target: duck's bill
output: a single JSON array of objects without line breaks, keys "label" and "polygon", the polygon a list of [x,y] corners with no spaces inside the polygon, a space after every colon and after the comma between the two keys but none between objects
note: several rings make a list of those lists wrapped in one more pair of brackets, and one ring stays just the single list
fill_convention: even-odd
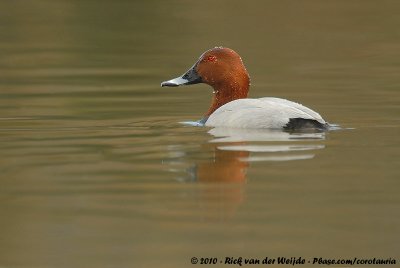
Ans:
[{"label": "duck's bill", "polygon": [[201,83],[202,81],[201,77],[198,74],[196,70],[196,64],[191,68],[186,72],[186,73],[179,77],[166,81],[162,82],[161,85],[163,87],[167,86],[168,87],[174,87],[182,85],[186,85],[193,84]]},{"label": "duck's bill", "polygon": [[165,81],[161,83],[161,87],[176,87],[180,85],[184,85],[189,82],[187,79],[182,78],[182,76],[166,81]]}]

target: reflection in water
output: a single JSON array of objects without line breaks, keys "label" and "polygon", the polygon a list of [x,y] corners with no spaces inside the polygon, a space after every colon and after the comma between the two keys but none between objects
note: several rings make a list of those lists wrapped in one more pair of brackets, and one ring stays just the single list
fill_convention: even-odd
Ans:
[{"label": "reflection in water", "polygon": [[[187,182],[192,181],[208,183],[213,182],[225,183],[226,182],[245,182],[248,163],[254,161],[280,161],[301,160],[313,158],[315,154],[309,152],[325,148],[325,145],[315,143],[325,139],[325,132],[305,133],[290,133],[276,130],[215,128],[207,132],[213,136],[209,143],[202,145],[211,150],[213,156],[206,161],[198,161],[192,166],[186,170],[187,176],[179,179]],[[188,155],[181,146],[169,146],[169,156],[174,159],[168,163],[174,164],[190,162],[190,159],[186,159]],[[181,172],[181,170],[173,168],[169,170]]]},{"label": "reflection in water", "polygon": [[303,133],[301,132],[291,133],[279,130],[259,129],[244,129],[224,128],[221,127],[217,128],[211,129],[208,133],[216,137],[209,142],[228,142],[251,141],[259,141],[263,142],[280,141],[308,140],[325,140],[325,132],[319,132]]},{"label": "reflection in water", "polygon": [[[217,150],[237,152],[251,152],[257,155],[247,156],[238,156],[238,160],[244,162],[267,161],[285,161],[310,159],[314,157],[314,154],[306,153],[308,154],[293,154],[293,152],[323,149],[326,146],[319,144],[291,144],[296,141],[319,140],[324,140],[325,136],[325,132],[303,133],[290,133],[282,131],[259,129],[241,129],[219,128],[215,128],[209,131],[215,138],[209,141],[215,143],[225,143],[245,141],[250,142],[268,142],[268,145],[260,144],[253,144],[249,145],[244,143],[242,144],[225,144],[217,147]],[[290,144],[283,144],[280,142],[290,142]]]},{"label": "reflection in water", "polygon": [[[255,145],[239,144],[241,145],[224,145],[216,147],[218,150],[238,152],[248,152],[257,153],[257,155],[244,157],[239,157],[239,161],[247,162],[264,161],[285,161],[310,159],[314,157],[314,154],[290,154],[293,152],[323,149],[326,146],[318,144],[303,144],[299,145],[289,144],[277,144],[262,145],[259,144]],[[325,132],[301,133],[290,133],[276,130],[254,129],[242,129],[220,128],[214,128],[208,132],[216,137],[209,142],[237,142],[241,141],[254,142],[254,141],[261,142],[288,142],[310,140],[324,140],[325,136]],[[288,153],[283,156],[282,153]]]},{"label": "reflection in water", "polygon": [[[212,219],[224,219],[232,217],[235,213],[238,207],[245,199],[245,185],[247,180],[246,176],[247,170],[251,162],[268,161],[274,162],[279,161],[283,161],[304,160],[313,158],[315,154],[313,151],[325,148],[324,144],[315,144],[325,139],[325,132],[305,133],[291,133],[275,130],[214,128],[207,132],[214,137],[207,143],[202,145],[203,150],[210,151],[212,156],[204,160],[196,160],[190,167],[185,169],[185,176],[178,179],[185,182],[195,182],[202,183],[201,187],[196,188],[198,192],[196,196],[201,204],[201,214],[203,218]],[[170,146],[170,157],[174,159],[170,164],[185,163],[192,162],[188,155],[181,146]],[[175,168],[170,170],[181,174],[181,170]]]},{"label": "reflection in water", "polygon": [[246,172],[248,165],[248,163],[241,160],[249,156],[249,152],[243,151],[226,151],[222,150],[217,147],[214,147],[215,151],[213,161],[197,164],[196,177],[198,182],[244,182],[246,178]]}]

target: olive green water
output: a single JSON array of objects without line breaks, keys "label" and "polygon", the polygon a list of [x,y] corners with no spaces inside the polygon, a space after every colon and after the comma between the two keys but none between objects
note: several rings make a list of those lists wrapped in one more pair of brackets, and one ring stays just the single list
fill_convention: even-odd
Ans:
[{"label": "olive green water", "polygon": [[[18,1],[0,2],[0,267],[195,267],[190,262],[192,257],[218,257],[218,267],[239,267],[219,264],[226,257],[302,257],[312,261],[312,257],[333,258],[396,258],[400,264],[400,170],[400,5],[397,1],[196,1]],[[175,88],[160,88],[160,82],[181,75],[203,51],[217,45],[229,46],[240,53],[252,78],[251,97],[276,96],[300,102],[320,112],[327,121],[341,125],[344,129],[327,133],[291,134],[278,132],[213,129],[183,125],[178,122],[200,119],[210,103],[211,90],[205,85]],[[324,267],[305,263],[302,267]]]}]

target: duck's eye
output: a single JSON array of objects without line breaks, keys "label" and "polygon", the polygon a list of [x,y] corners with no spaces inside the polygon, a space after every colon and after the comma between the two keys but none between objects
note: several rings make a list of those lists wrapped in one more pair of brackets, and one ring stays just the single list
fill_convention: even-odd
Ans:
[{"label": "duck's eye", "polygon": [[205,61],[210,62],[215,62],[217,59],[217,57],[213,55],[209,55],[211,56],[207,56],[205,59]]}]

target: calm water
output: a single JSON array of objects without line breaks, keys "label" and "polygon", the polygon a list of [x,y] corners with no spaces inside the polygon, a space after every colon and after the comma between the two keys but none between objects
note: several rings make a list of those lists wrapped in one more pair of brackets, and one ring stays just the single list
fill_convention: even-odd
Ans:
[{"label": "calm water", "polygon": [[[191,3],[179,1],[20,1],[0,2],[0,267],[194,267],[190,262],[191,257],[253,257],[354,258],[396,258],[400,264],[400,173],[399,169],[400,151],[400,5],[398,1],[250,1],[198,1]],[[160,82],[181,75],[203,51],[217,45],[229,46],[241,54],[252,79],[251,97],[272,96],[287,98],[307,105],[318,111],[330,122],[340,124],[344,129],[327,133],[293,134],[272,131],[213,129],[183,125],[178,122],[200,119],[210,103],[211,89],[204,85],[175,88],[160,88]]]}]

